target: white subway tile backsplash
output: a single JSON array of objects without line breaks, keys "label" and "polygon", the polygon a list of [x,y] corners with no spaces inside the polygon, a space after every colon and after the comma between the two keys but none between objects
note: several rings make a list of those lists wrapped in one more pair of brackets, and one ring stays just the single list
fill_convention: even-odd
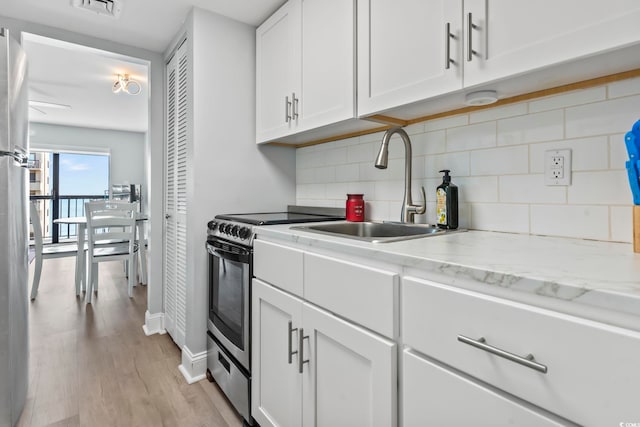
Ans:
[{"label": "white subway tile backsplash", "polygon": [[446,152],[446,134],[444,130],[440,130],[438,131],[428,132],[411,136],[413,155],[418,156],[442,153]]},{"label": "white subway tile backsplash", "polygon": [[296,182],[299,184],[311,184],[315,182],[315,169],[311,168],[307,168],[309,169],[297,169],[296,172]]},{"label": "white subway tile backsplash", "polygon": [[348,192],[348,183],[332,183],[330,184],[326,184],[326,195],[327,199],[341,200],[346,201],[346,196]]},{"label": "white subway tile backsplash", "polygon": [[580,90],[558,95],[543,98],[529,102],[529,109],[530,113],[545,111],[563,108],[571,106],[580,105],[605,100],[607,94],[605,86],[598,87]]},{"label": "white subway tile backsplash", "polygon": [[522,233],[529,233],[529,218],[528,205],[506,204],[487,204],[477,203],[472,205],[471,214],[471,223],[470,228],[478,230],[483,230],[507,232]]},{"label": "white subway tile backsplash", "polygon": [[606,170],[608,167],[608,151],[609,149],[606,136],[575,139],[555,141],[546,143],[530,144],[530,173],[544,173],[545,151],[568,148],[572,150],[572,171]]},{"label": "white subway tile backsplash", "polygon": [[471,113],[469,114],[471,124],[476,123],[490,121],[499,119],[527,114],[528,110],[526,103],[519,103],[505,106],[486,109]]},{"label": "white subway tile backsplash", "polygon": [[576,205],[584,204],[595,205],[623,205],[632,203],[632,198],[628,183],[626,171],[618,171],[578,172],[572,174],[572,184],[568,187],[568,203]]},{"label": "white subway tile backsplash", "polygon": [[331,166],[326,167],[314,168],[315,182],[318,183],[326,183],[335,182],[335,167]]},{"label": "white subway tile backsplash", "polygon": [[[357,182],[352,182],[348,183],[348,193],[353,194],[363,194],[366,201],[367,200],[374,200],[375,188],[375,182],[365,182],[359,181]],[[346,201],[346,194],[345,199]]]},{"label": "white subway tile backsplash", "polygon": [[563,138],[563,119],[564,115],[562,110],[556,110],[499,120],[497,123],[497,139],[498,145],[509,145],[524,144],[554,140]]},{"label": "white subway tile backsplash", "polygon": [[638,119],[640,108],[640,96],[633,96],[569,108],[566,111],[566,137],[570,138],[627,132]]},{"label": "white subway tile backsplash", "polygon": [[452,182],[458,186],[459,201],[471,203],[498,202],[498,176],[488,176],[486,177],[466,177],[452,178]]},{"label": "white subway tile backsplash", "polygon": [[445,169],[447,169],[451,171],[452,176],[468,176],[470,171],[469,164],[469,152],[457,152],[438,155],[425,156],[424,169],[426,177],[438,177],[443,175],[438,171]]},{"label": "white subway tile backsplash", "polygon": [[608,207],[602,206],[560,205],[531,205],[531,234],[581,238],[600,240],[609,240],[609,220]]},{"label": "white subway tile backsplash", "polygon": [[633,78],[612,83],[608,85],[608,94],[609,98],[615,98],[633,95],[640,94],[640,78]]},{"label": "white subway tile backsplash", "polygon": [[425,130],[426,132],[438,130],[449,129],[456,127],[464,126],[469,123],[469,119],[467,115],[459,115],[428,121],[425,124]]},{"label": "white subway tile backsplash", "polygon": [[631,206],[621,206],[623,207],[612,206],[610,209],[611,235],[611,240],[614,241],[631,243],[633,238],[633,229],[632,210]]},{"label": "white subway tile backsplash", "polygon": [[325,160],[326,164],[331,165],[341,165],[347,163],[347,158],[348,147],[340,147],[338,148],[333,148],[325,151],[321,155],[325,156]]},{"label": "white subway tile backsplash", "polygon": [[625,134],[617,134],[609,136],[609,165],[608,165],[610,169],[626,169],[626,162],[629,158],[625,143]]},{"label": "white subway tile backsplash", "polygon": [[470,156],[471,176],[482,175],[498,175],[519,174],[528,173],[529,169],[529,162],[528,155],[529,151],[527,146],[517,146],[511,147],[472,151]]},{"label": "white subway tile backsplash", "polygon": [[447,151],[463,151],[496,146],[496,126],[495,122],[488,122],[455,128],[447,129],[446,134],[446,145]]},{"label": "white subway tile backsplash", "polygon": [[544,174],[532,174],[530,175],[512,175],[499,177],[499,201],[503,203],[519,203],[564,204],[567,200],[567,192],[566,187],[558,186],[546,186],[544,182]]},{"label": "white subway tile backsplash", "polygon": [[365,201],[365,219],[370,220],[377,220],[381,221],[390,219],[390,215],[389,202],[385,201]]},{"label": "white subway tile backsplash", "polygon": [[297,198],[310,199],[326,199],[326,186],[323,184],[298,184],[296,187]]},{"label": "white subway tile backsplash", "polygon": [[369,143],[358,144],[347,147],[347,160],[349,163],[360,162],[370,162],[373,164],[375,158],[375,154],[374,150],[379,147],[372,142],[367,142]]},{"label": "white subway tile backsplash", "polygon": [[[459,187],[459,223],[462,228],[547,235],[626,242],[631,242],[631,198],[624,163],[628,159],[623,136],[640,116],[640,77],[592,88],[500,107],[492,108],[412,125],[405,128],[412,140],[412,182],[414,203],[420,203],[420,186],[426,187],[427,213],[416,217],[417,222],[435,223],[435,189],[442,181],[440,169],[451,169],[453,183]],[[383,135],[378,133],[296,149],[297,203],[302,205],[344,207],[347,193],[363,193],[366,204],[366,218],[373,220],[400,220],[404,186],[404,145],[399,137],[394,137],[389,146],[389,164],[386,170],[375,169],[374,163]],[[564,148],[572,149],[572,184],[568,186],[544,186],[544,151]]]},{"label": "white subway tile backsplash", "polygon": [[380,181],[375,183],[375,189],[374,194],[375,200],[383,201],[395,201],[402,200],[404,195],[404,180],[398,180],[396,181]]},{"label": "white subway tile backsplash", "polygon": [[336,182],[342,182],[357,181],[359,178],[359,172],[360,166],[356,163],[352,163],[354,164],[338,165],[335,168],[335,176]]}]

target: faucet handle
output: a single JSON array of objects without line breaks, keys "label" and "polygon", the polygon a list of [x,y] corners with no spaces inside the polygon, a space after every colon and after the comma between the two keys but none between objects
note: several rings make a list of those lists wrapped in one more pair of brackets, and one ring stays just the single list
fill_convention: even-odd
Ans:
[{"label": "faucet handle", "polygon": [[424,214],[426,211],[426,197],[425,190],[423,186],[421,186],[422,201],[420,205],[418,206],[417,207],[415,213],[418,214]]}]

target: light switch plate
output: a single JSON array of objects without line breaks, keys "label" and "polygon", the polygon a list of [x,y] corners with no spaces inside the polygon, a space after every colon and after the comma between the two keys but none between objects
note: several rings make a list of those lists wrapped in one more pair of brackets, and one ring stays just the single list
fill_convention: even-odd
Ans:
[{"label": "light switch plate", "polygon": [[545,185],[550,186],[567,186],[571,184],[571,149],[560,149],[558,150],[549,150],[545,151],[545,157],[544,161],[545,167]]}]

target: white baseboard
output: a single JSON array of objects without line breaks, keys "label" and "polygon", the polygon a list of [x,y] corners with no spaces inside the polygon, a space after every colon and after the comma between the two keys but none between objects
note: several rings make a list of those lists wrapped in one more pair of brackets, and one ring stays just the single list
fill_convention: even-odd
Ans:
[{"label": "white baseboard", "polygon": [[152,314],[147,310],[145,313],[145,323],[143,327],[144,334],[148,336],[156,334],[165,334],[166,332],[164,325],[164,313],[158,313]]},{"label": "white baseboard", "polygon": [[193,354],[186,345],[182,347],[182,363],[178,368],[186,380],[188,384],[192,384],[206,378],[207,360],[207,350],[196,354]]}]

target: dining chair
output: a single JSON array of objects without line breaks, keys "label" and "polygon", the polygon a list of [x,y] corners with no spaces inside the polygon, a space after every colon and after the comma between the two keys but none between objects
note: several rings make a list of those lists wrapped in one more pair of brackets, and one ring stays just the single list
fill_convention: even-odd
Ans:
[{"label": "dining chair", "polygon": [[[77,244],[60,244],[43,246],[43,239],[42,228],[36,202],[30,202],[30,213],[34,239],[35,259],[34,271],[30,296],[31,300],[35,300],[38,292],[42,269],[42,264],[44,259],[68,257],[77,257]],[[80,290],[76,288],[76,293],[80,295]]]},{"label": "dining chair", "polygon": [[138,249],[136,241],[136,204],[123,201],[106,200],[86,202],[85,207],[87,238],[88,247],[87,254],[87,284],[85,300],[87,304],[91,303],[93,298],[93,291],[98,289],[98,264],[105,261],[120,260],[128,261],[128,296],[132,297],[133,288],[137,279],[136,257]]}]

